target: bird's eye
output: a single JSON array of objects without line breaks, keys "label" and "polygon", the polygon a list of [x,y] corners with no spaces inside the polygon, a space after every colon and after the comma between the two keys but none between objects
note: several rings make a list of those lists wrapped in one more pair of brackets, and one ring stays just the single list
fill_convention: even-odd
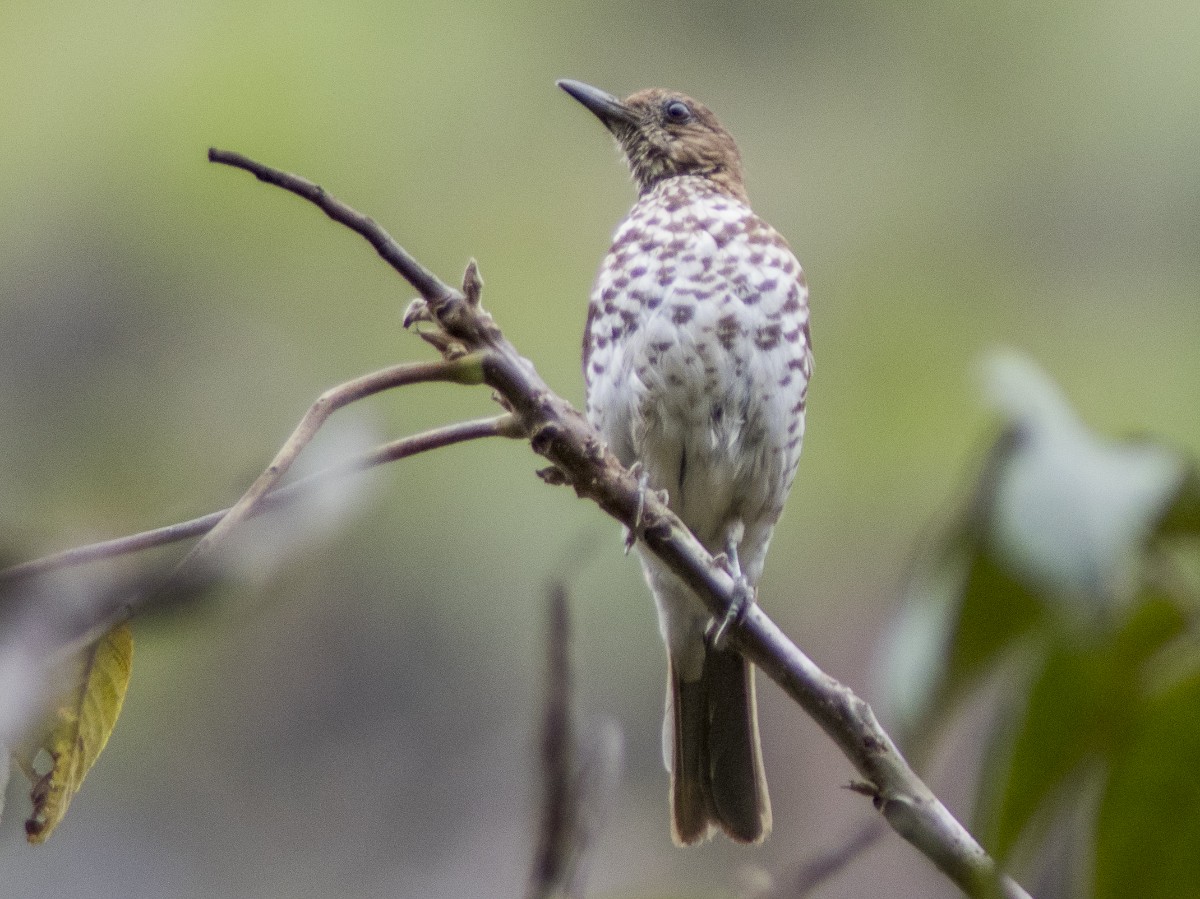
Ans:
[{"label": "bird's eye", "polygon": [[692,117],[692,112],[688,105],[681,100],[676,99],[668,101],[664,107],[664,111],[668,120],[672,122],[681,124],[690,121]]}]

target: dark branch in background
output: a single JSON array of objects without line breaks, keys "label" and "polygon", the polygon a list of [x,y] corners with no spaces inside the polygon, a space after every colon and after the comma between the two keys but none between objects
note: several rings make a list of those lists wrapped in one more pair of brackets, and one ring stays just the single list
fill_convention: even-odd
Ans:
[{"label": "dark branch in background", "polygon": [[[620,465],[582,415],[550,389],[479,305],[482,285],[474,261],[467,266],[461,291],[448,286],[404,251],[381,227],[305,179],[276,170],[235,153],[211,149],[209,160],[249,171],[259,179],[299,195],[362,236],[422,295],[410,305],[404,320],[443,355],[442,362],[397,366],[332,389],[317,401],[273,461],[237,504],[201,539],[168,580],[166,591],[201,576],[213,550],[230,529],[254,513],[327,417],[339,406],[393,386],[435,380],[490,386],[512,418],[506,433],[528,436],[533,450],[555,466],[542,474],[548,482],[570,484],[579,496],[591,500],[627,527],[695,591],[710,613],[722,621],[737,596],[733,580],[658,497],[640,489],[638,480]],[[869,797],[891,827],[925,855],[969,896],[1028,897],[1015,881],[998,873],[994,862],[913,771],[876,719],[869,705],[816,665],[755,605],[729,631],[729,643],[776,681],[835,741],[863,778],[853,789]],[[99,609],[104,630],[146,601],[143,596],[115,609]]]},{"label": "dark branch in background", "polygon": [[560,582],[551,587],[548,607],[545,687],[540,752],[542,781],[540,819],[537,842],[526,894],[527,899],[579,899],[585,895],[586,862],[603,825],[611,796],[617,783],[622,759],[622,738],[618,727],[608,720],[580,729],[575,711],[574,688],[570,662],[570,630],[567,588]]},{"label": "dark branch in background", "polygon": [[852,862],[877,843],[886,830],[885,824],[877,817],[864,822],[844,838],[840,844],[813,856],[763,892],[756,894],[755,899],[805,899],[827,881],[842,871]]},{"label": "dark branch in background", "polygon": [[572,687],[568,654],[570,640],[566,591],[560,584],[551,590],[548,612],[545,694],[540,752],[543,784],[539,832],[527,894],[528,899],[545,899],[564,894],[572,879],[573,849],[577,816],[572,778],[575,755],[575,732],[571,700]]}]

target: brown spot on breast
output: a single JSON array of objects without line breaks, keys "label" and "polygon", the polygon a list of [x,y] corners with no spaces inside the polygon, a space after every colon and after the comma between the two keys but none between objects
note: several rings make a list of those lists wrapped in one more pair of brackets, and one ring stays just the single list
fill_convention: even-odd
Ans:
[{"label": "brown spot on breast", "polygon": [[755,337],[755,343],[758,348],[765,351],[775,348],[779,344],[781,336],[781,327],[777,324],[772,324],[758,328]]},{"label": "brown spot on breast", "polygon": [[696,308],[682,303],[677,303],[671,307],[671,320],[674,324],[681,325],[685,325],[692,320],[696,313]]},{"label": "brown spot on breast", "polygon": [[724,349],[731,351],[737,339],[743,332],[738,320],[738,316],[730,314],[722,317],[716,322],[715,336]]},{"label": "brown spot on breast", "polygon": [[737,236],[741,230],[737,224],[731,222],[725,224],[723,227],[711,233],[718,247],[722,248]]},{"label": "brown spot on breast", "polygon": [[644,233],[640,228],[634,227],[630,227],[626,229],[617,237],[612,246],[612,251],[618,251],[622,248],[643,239]]}]

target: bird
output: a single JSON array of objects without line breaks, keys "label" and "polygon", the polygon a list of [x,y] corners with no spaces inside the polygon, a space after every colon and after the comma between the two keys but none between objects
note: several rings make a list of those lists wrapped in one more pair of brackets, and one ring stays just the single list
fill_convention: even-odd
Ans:
[{"label": "bird", "polygon": [[[812,371],[807,286],[803,270],[785,239],[750,208],[737,144],[707,106],[681,93],[656,87],[620,99],[583,82],[563,79],[557,85],[594,114],[612,134],[632,174],[639,197],[617,229],[594,282],[582,346],[588,418],[621,463],[637,473],[643,489],[664,493],[669,507],[734,578],[745,601],[754,601],[772,534],[794,480],[803,440],[807,390]],[[638,555],[655,603],[668,657],[668,684],[663,729],[663,758],[670,777],[671,836],[678,846],[702,843],[720,831],[738,843],[759,844],[771,833],[772,814],[762,758],[753,667],[715,635],[709,615],[691,589],[637,540]]]}]

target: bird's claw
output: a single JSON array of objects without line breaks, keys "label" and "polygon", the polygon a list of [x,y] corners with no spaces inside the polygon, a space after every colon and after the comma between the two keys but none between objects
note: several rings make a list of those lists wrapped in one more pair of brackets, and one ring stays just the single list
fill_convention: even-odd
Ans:
[{"label": "bird's claw", "polygon": [[644,537],[644,519],[645,501],[648,488],[648,476],[640,462],[635,462],[630,469],[630,473],[638,479],[638,485],[637,504],[634,519],[633,526],[625,528],[624,545],[624,551],[627,555],[638,539]]},{"label": "bird's claw", "polygon": [[731,630],[742,621],[746,613],[756,600],[755,592],[745,577],[739,574],[734,581],[733,598],[724,615],[711,621],[706,634],[709,644],[717,651],[723,650]]},{"label": "bird's claw", "polygon": [[741,622],[750,606],[756,601],[755,590],[742,572],[737,549],[743,532],[740,527],[729,535],[725,551],[714,556],[714,562],[733,578],[734,584],[732,600],[724,615],[719,620],[714,618],[707,631],[706,636],[711,646],[718,651],[724,649],[730,630]]},{"label": "bird's claw", "polygon": [[637,534],[633,528],[625,527],[623,530],[624,534],[623,541],[623,545],[624,553],[627,555],[636,543],[637,539]]}]

